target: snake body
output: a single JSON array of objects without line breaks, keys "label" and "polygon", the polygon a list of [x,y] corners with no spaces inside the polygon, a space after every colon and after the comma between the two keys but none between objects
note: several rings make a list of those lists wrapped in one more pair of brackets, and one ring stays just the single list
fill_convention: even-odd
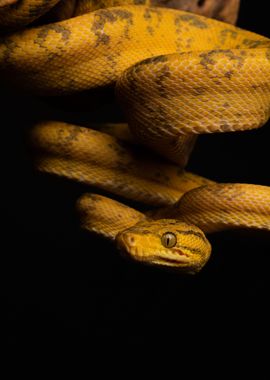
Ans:
[{"label": "snake body", "polygon": [[[100,9],[59,22],[30,28],[5,36],[0,43],[0,73],[37,94],[59,95],[116,84],[116,95],[126,115],[130,129],[137,142],[166,159],[150,156],[148,152],[138,155],[136,149],[104,133],[56,122],[46,122],[39,125],[32,132],[32,143],[38,149],[37,166],[39,170],[78,180],[129,198],[163,208],[143,213],[98,195],[86,195],[78,202],[82,223],[86,229],[116,240],[121,250],[134,259],[154,265],[177,268],[186,272],[197,272],[209,258],[211,247],[204,234],[228,228],[247,227],[270,229],[269,210],[270,191],[269,187],[243,184],[220,184],[183,171],[197,134],[243,130],[260,127],[268,120],[270,113],[270,39],[223,23],[183,11],[134,5],[123,5],[116,7]],[[23,3],[39,4],[30,0]]]},{"label": "snake body", "polygon": [[[151,210],[142,212],[109,198],[96,194],[85,194],[78,200],[77,205],[82,228],[116,242],[125,256],[147,264],[177,269],[186,273],[195,273],[203,267],[210,257],[211,247],[204,234],[235,228],[253,228],[270,230],[270,188],[266,186],[243,184],[218,184],[213,181],[186,171],[175,164],[170,163],[130,144],[130,137],[122,125],[121,132],[106,126],[102,128],[112,134],[116,132],[117,137],[103,132],[60,122],[49,121],[37,124],[31,132],[31,144],[36,149],[35,164],[39,171],[75,180],[131,200],[135,200],[150,206]],[[164,246],[164,238],[167,234],[175,236],[178,244],[172,247]]]}]

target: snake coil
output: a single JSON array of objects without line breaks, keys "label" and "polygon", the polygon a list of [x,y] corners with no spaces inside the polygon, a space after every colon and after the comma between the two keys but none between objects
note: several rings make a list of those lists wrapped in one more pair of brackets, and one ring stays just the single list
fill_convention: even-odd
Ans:
[{"label": "snake coil", "polygon": [[[58,122],[42,122],[31,131],[31,140],[37,151],[35,164],[39,170],[80,181],[124,197],[142,202],[159,208],[143,213],[108,198],[95,194],[86,194],[77,202],[82,226],[88,230],[114,240],[125,256],[147,264],[173,268],[186,273],[196,273],[206,264],[211,252],[211,246],[204,234],[229,228],[246,227],[270,230],[270,189],[265,186],[242,184],[218,184],[184,170],[197,135],[203,133],[239,131],[261,127],[270,117],[270,39],[221,22],[183,11],[142,5],[131,5],[133,1],[113,1],[106,3],[114,7],[96,9],[98,2],[86,1],[77,2],[31,0],[17,1],[0,2],[0,25],[9,32],[0,41],[0,75],[36,94],[58,95],[115,85],[117,98],[122,105],[130,130],[124,124],[113,128],[110,124],[98,131]],[[48,10],[55,22],[38,26],[36,19],[45,17]],[[9,33],[13,29],[19,28],[34,22],[36,26]],[[145,150],[138,150],[138,144],[144,145]]]}]

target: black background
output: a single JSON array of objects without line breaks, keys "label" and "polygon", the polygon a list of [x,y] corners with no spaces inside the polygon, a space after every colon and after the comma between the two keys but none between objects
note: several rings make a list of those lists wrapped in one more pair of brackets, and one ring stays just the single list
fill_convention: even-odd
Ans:
[{"label": "black background", "polygon": [[[203,352],[206,344],[211,344],[210,359],[227,343],[230,347],[225,360],[244,352],[250,355],[265,352],[261,344],[267,341],[269,320],[268,304],[269,294],[270,234],[252,231],[225,232],[209,236],[213,249],[212,257],[205,269],[198,276],[185,277],[130,263],[122,259],[111,244],[92,237],[80,230],[74,211],[74,203],[81,194],[89,189],[80,185],[38,174],[33,170],[27,143],[27,133],[32,124],[39,119],[56,119],[76,122],[81,125],[92,120],[118,120],[121,114],[104,99],[82,113],[74,102],[65,108],[58,102],[34,98],[3,88],[1,92],[1,198],[0,202],[1,218],[1,304],[5,321],[2,325],[6,344],[24,350],[29,349],[61,352],[86,347],[100,347],[112,349],[119,344],[124,348],[130,346],[157,345],[162,350],[169,351],[175,343],[178,351],[184,350],[187,356]],[[206,136],[200,137],[188,166],[189,170],[218,181],[227,182],[242,182],[270,185],[269,166],[269,145],[270,138],[269,123],[263,128],[249,132]],[[267,2],[242,1],[238,25],[242,27],[270,37]]]}]

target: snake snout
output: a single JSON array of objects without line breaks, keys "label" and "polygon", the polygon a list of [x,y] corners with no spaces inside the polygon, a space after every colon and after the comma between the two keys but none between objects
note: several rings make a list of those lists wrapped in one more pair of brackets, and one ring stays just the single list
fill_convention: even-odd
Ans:
[{"label": "snake snout", "polygon": [[128,257],[132,256],[137,255],[136,241],[134,235],[128,232],[121,232],[123,233],[119,233],[116,237],[117,248],[121,251],[122,255]]}]

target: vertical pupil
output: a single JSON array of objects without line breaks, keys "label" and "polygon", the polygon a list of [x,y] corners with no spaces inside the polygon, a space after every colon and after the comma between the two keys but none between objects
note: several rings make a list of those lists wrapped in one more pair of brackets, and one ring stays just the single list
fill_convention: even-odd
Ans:
[{"label": "vertical pupil", "polygon": [[174,246],[175,246],[176,242],[176,236],[172,233],[164,233],[161,238],[161,241],[162,245],[166,247],[166,248],[170,248]]}]

